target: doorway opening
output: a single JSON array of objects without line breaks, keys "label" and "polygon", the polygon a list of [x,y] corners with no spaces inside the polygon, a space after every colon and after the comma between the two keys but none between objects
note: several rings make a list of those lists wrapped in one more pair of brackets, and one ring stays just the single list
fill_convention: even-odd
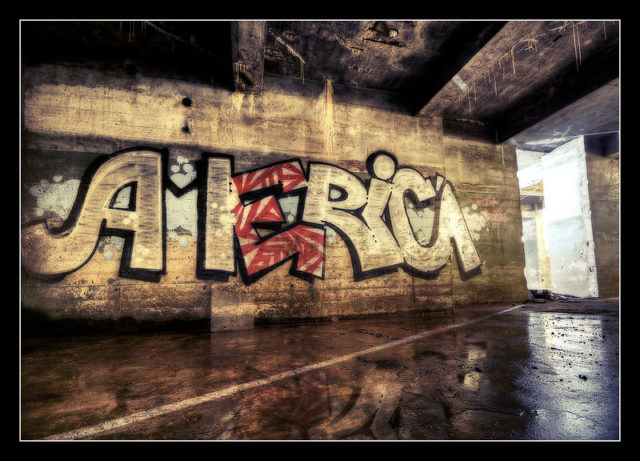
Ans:
[{"label": "doorway opening", "polygon": [[517,149],[519,183],[525,257],[525,276],[529,290],[548,290],[555,294],[586,298],[599,296],[594,240],[591,218],[591,205],[587,173],[587,165],[584,136],[580,136],[548,152],[539,152]]}]

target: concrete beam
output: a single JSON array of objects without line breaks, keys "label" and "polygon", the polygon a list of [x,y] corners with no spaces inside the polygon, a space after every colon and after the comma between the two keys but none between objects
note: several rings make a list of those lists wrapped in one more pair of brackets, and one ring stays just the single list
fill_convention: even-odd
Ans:
[{"label": "concrete beam", "polygon": [[232,47],[233,77],[234,83],[234,90],[245,93],[260,93],[263,88],[264,60],[265,28],[265,21],[236,21],[231,23]]},{"label": "concrete beam", "polygon": [[506,142],[524,149],[545,152],[549,152],[576,136],[615,132],[619,131],[619,79],[617,78],[603,86],[512,137]]},{"label": "concrete beam", "polygon": [[[479,121],[496,129],[496,142],[502,142],[543,121],[534,131],[537,138],[556,138],[548,151],[575,137],[582,134],[617,130],[617,88],[619,44],[619,24],[615,21],[510,21],[489,40],[418,113],[423,116],[450,119]],[[589,94],[589,100],[576,103]],[[604,85],[610,85],[592,95]],[[560,116],[554,116],[559,111],[563,111]]]},{"label": "concrete beam", "polygon": [[[514,45],[514,37],[521,37],[529,35],[535,30],[536,24],[532,22],[510,21],[486,41],[481,48],[476,51],[454,74],[449,76],[450,80],[446,82],[419,112],[419,115],[430,117],[443,117],[448,118],[481,120],[475,112],[467,112],[467,94],[471,93],[471,98],[475,101],[479,93],[482,97],[483,88],[479,85],[478,81],[485,82],[487,71],[496,66],[497,57],[508,56]],[[489,88],[493,92],[493,87]]]},{"label": "concrete beam", "polygon": [[424,75],[406,94],[407,104],[412,114],[431,116],[423,112],[425,108],[447,83],[451,81],[464,66],[484,47],[486,43],[504,27],[507,22],[499,21],[472,21],[461,23],[455,34],[441,46],[436,57],[429,62],[429,68],[425,70]]},{"label": "concrete beam", "polygon": [[[598,111],[583,113],[589,123],[597,123],[599,115],[603,110],[602,101],[611,108],[611,113],[617,116],[617,98],[611,99],[611,92],[617,92],[617,79],[619,75],[619,50],[617,46],[611,46],[583,62],[578,72],[575,71],[575,66],[572,62],[565,69],[561,69],[548,81],[535,91],[526,96],[515,101],[512,105],[490,120],[496,126],[498,142],[503,142],[511,138],[571,105],[576,104],[570,109],[580,112],[580,107],[584,106],[579,100],[592,93],[599,99],[600,103],[596,103]],[[604,86],[602,93],[595,91]],[[589,98],[584,103],[588,105]]]}]

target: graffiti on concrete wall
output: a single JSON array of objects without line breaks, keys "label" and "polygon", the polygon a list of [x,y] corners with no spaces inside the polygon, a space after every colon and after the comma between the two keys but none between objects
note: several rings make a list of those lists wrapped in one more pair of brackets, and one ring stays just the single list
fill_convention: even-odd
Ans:
[{"label": "graffiti on concrete wall", "polygon": [[[361,280],[402,269],[416,276],[429,277],[436,276],[455,254],[461,272],[467,275],[476,273],[482,264],[456,197],[454,186],[441,175],[426,178],[412,167],[399,167],[394,156],[386,151],[373,152],[365,163],[371,178],[364,180],[350,171],[328,163],[308,162],[306,172],[300,160],[292,159],[241,172],[235,172],[233,155],[204,153],[194,167],[184,160],[168,169],[168,150],[139,147],[100,157],[93,162],[81,179],[73,206],[62,224],[55,226],[43,219],[22,226],[22,264],[29,273],[48,280],[58,280],[85,265],[95,253],[101,236],[115,236],[124,239],[119,276],[158,282],[166,270],[166,242],[168,226],[176,228],[166,210],[171,207],[178,209],[181,197],[196,195],[197,223],[184,225],[197,231],[196,276],[201,279],[225,281],[239,273],[246,284],[251,284],[277,267],[290,261],[290,274],[310,280],[324,278],[327,231],[334,231],[345,242],[350,253],[355,281]],[[433,215],[430,236],[418,235],[409,214],[428,207]]]}]

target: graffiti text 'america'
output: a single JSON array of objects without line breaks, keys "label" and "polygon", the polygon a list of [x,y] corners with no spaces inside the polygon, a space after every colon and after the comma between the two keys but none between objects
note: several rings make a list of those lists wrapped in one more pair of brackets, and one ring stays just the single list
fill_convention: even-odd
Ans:
[{"label": "graffiti text 'america'", "polygon": [[[453,185],[442,176],[426,177],[411,167],[399,167],[394,156],[384,150],[372,153],[365,164],[371,178],[365,181],[347,170],[327,163],[309,162],[305,171],[300,160],[292,159],[242,172],[234,172],[234,158],[229,155],[204,153],[196,164],[197,175],[189,185],[180,188],[167,176],[168,151],[137,147],[101,157],[93,162],[83,176],[71,213],[59,227],[50,227],[44,219],[24,226],[22,232],[22,262],[28,272],[44,279],[57,280],[85,265],[94,254],[101,236],[113,235],[125,238],[119,273],[121,277],[158,281],[165,272],[166,225],[165,190],[169,190],[177,197],[196,188],[198,217],[196,272],[197,278],[224,281],[239,272],[244,282],[249,285],[278,266],[291,261],[290,274],[310,280],[324,278],[326,233],[330,228],[341,237],[348,247],[356,281],[402,269],[416,276],[430,277],[438,274],[455,253],[462,274],[474,274],[482,264],[457,201]],[[409,202],[416,208],[430,207],[433,213],[433,225],[428,242],[418,240],[407,211]],[[115,205],[116,199],[126,187],[129,191],[128,206]],[[284,213],[282,203],[297,201],[295,217]]]}]

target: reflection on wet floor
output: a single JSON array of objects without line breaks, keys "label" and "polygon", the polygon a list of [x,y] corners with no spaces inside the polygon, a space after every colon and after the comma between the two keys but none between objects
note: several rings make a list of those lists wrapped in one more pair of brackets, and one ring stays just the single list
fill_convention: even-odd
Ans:
[{"label": "reflection on wet floor", "polygon": [[[530,378],[537,381],[534,386],[525,386],[544,390],[543,398],[538,398],[540,408],[533,409],[536,416],[529,429],[532,433],[546,438],[561,439],[578,438],[573,434],[581,434],[581,438],[596,439],[601,437],[602,425],[611,426],[611,421],[618,421],[618,365],[617,336],[618,330],[617,319],[595,314],[582,318],[566,313],[541,313],[529,318],[529,334],[531,339],[532,361],[538,372]],[[616,347],[607,347],[607,342],[613,339]],[[611,427],[611,431],[614,435],[617,428]]]},{"label": "reflection on wet floor", "polygon": [[[530,305],[486,318],[510,306],[467,307],[442,314],[333,322],[314,324],[261,327],[251,331],[210,334],[158,334],[60,339],[29,339],[22,342],[21,439],[39,439],[121,418],[126,424],[86,437],[94,439],[178,439],[260,440],[319,439],[327,440],[577,439],[618,439],[618,315],[617,300],[599,314],[581,314],[579,305],[559,306],[556,312]],[[126,420],[130,415],[147,414],[157,408],[241,384],[361,351],[420,333],[457,325],[405,343],[354,356],[287,377],[138,421]]]}]

